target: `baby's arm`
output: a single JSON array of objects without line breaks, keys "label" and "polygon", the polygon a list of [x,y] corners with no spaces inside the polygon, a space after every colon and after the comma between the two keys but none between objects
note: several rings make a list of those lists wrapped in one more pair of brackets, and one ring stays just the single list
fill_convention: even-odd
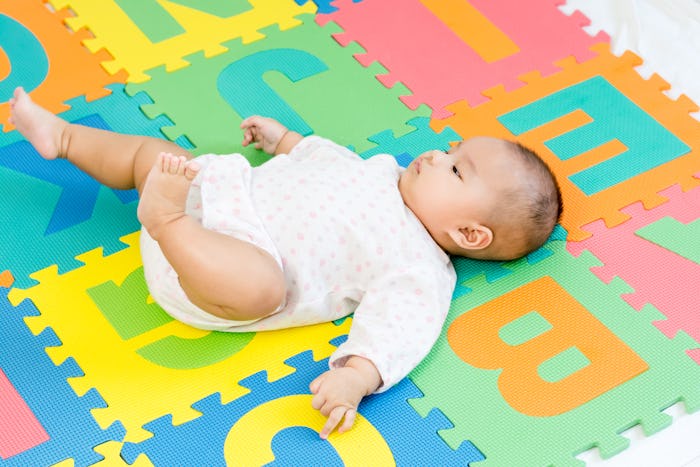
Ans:
[{"label": "baby's arm", "polygon": [[342,367],[334,368],[322,374],[310,384],[310,389],[313,394],[312,407],[320,411],[328,419],[320,434],[321,438],[326,439],[330,433],[338,427],[338,433],[346,432],[353,426],[358,406],[363,397],[373,393],[382,383],[379,372],[373,363],[368,359],[357,356],[350,356]]},{"label": "baby's arm", "polygon": [[[414,369],[428,353],[439,336],[449,308],[456,277],[451,264],[438,264],[431,262],[417,263],[410,267],[400,267],[372,281],[354,313],[353,321],[347,340],[341,344],[330,358],[331,370],[312,383],[311,390],[316,395],[312,402],[313,406],[329,418],[321,433],[322,438],[339,426],[338,432],[347,431],[352,426],[359,403],[365,395],[384,391],[396,384]],[[320,396],[318,380],[323,384],[332,376],[334,386]],[[360,363],[368,367],[368,376],[358,376],[353,371]],[[343,415],[346,421],[340,424]]]},{"label": "baby's arm", "polygon": [[244,119],[240,126],[244,131],[242,145],[246,146],[253,142],[255,143],[255,148],[261,149],[267,153],[275,155],[282,154],[288,154],[296,144],[300,142],[303,138],[300,134],[290,130],[274,119],[260,116],[252,116]]}]

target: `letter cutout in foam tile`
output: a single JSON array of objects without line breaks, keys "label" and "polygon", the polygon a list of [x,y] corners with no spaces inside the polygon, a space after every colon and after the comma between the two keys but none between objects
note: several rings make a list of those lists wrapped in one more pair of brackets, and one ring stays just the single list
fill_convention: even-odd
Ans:
[{"label": "letter cutout in foam tile", "polygon": [[589,166],[569,176],[570,180],[588,197],[689,153],[691,148],[614,87],[603,77],[597,76],[556,92],[535,102],[498,117],[501,123],[517,136],[580,109],[593,120],[543,143],[560,159],[567,162],[614,140],[623,144],[627,149],[620,153]]},{"label": "letter cutout in foam tile", "polygon": [[[151,43],[156,44],[188,32],[178,21],[163,5],[156,0],[115,0],[116,3],[127,16],[133,21],[136,26],[148,39]],[[236,2],[216,0],[203,1],[199,0],[170,0],[175,4],[184,6],[201,13],[224,19],[233,17],[251,9],[251,4],[244,0]]]},{"label": "letter cutout in foam tile", "polygon": [[5,132],[11,130],[11,125],[5,124],[9,115],[8,99],[16,86],[22,86],[32,93],[33,98],[55,114],[68,109],[64,101],[79,96],[87,96],[90,100],[109,95],[107,85],[124,81],[126,75],[120,72],[111,77],[100,65],[100,61],[112,58],[104,50],[91,54],[80,42],[91,35],[85,30],[73,34],[62,24],[62,20],[69,12],[51,12],[42,0],[0,1],[0,55],[6,56],[8,60],[0,60],[0,125]]},{"label": "letter cutout in foam tile", "polygon": [[49,436],[34,413],[9,380],[0,367],[0,406],[4,408],[0,419],[0,459],[7,459],[21,453],[29,450],[49,440]]},{"label": "letter cutout in foam tile", "polygon": [[43,82],[48,73],[49,64],[47,55],[42,45],[36,36],[23,25],[14,19],[0,12],[0,48],[8,59],[9,72],[4,73],[0,68],[0,77],[4,77],[0,83],[0,102],[6,102],[12,97],[14,90],[17,86],[23,86],[27,92],[31,92]]},{"label": "letter cutout in foam tile", "polygon": [[163,2],[147,1],[107,0],[97,2],[90,0],[50,0],[51,4],[58,9],[69,7],[77,16],[67,19],[67,24],[75,31],[87,26],[95,37],[84,41],[86,47],[94,53],[104,47],[115,59],[102,64],[111,74],[123,69],[128,72],[128,82],[143,82],[149,79],[144,71],[163,65],[171,71],[188,66],[188,60],[182,58],[199,51],[211,57],[227,50],[221,43],[238,37],[247,43],[265,38],[258,30],[276,24],[282,31],[297,26],[301,23],[295,16],[316,11],[314,3],[308,2],[301,6],[293,0],[271,0],[250,2],[247,9],[244,3],[219,0],[205,2],[175,1]]},{"label": "letter cutout in foam tile", "polygon": [[[281,331],[251,334],[215,333],[198,330],[167,318],[142,318],[142,328],[127,331],[119,321],[115,322],[121,329],[117,330],[106,316],[117,314],[115,308],[123,305],[120,294],[113,295],[110,304],[105,303],[111,293],[103,288],[112,281],[120,287],[127,278],[141,267],[137,233],[120,239],[130,246],[110,256],[102,256],[100,249],[76,257],[86,265],[59,276],[53,267],[31,275],[40,284],[25,290],[13,288],[9,298],[14,304],[28,297],[41,309],[41,316],[27,318],[27,325],[36,333],[50,325],[64,344],[54,350],[57,359],[73,356],[85,374],[84,378],[73,378],[70,383],[79,393],[95,387],[104,398],[108,407],[92,411],[95,419],[104,427],[119,419],[127,429],[127,440],[137,441],[149,435],[140,427],[151,420],[171,413],[178,424],[198,415],[189,407],[192,403],[218,390],[227,401],[246,392],[235,382],[264,368],[273,379],[286,375],[291,370],[282,363],[286,358],[311,348],[320,358],[327,357],[334,348],[328,343],[331,339],[347,332],[349,321],[339,326],[329,323]],[[140,291],[142,303],[147,303],[146,289],[127,282],[124,294]],[[142,307],[143,312],[160,314],[164,313],[159,307]],[[99,307],[111,307],[104,313]],[[121,335],[134,335],[127,340]]]},{"label": "letter cutout in foam tile", "polygon": [[[679,331],[684,331],[700,344],[700,318],[697,311],[700,307],[700,296],[696,293],[687,293],[696,289],[700,276],[700,231],[700,186],[685,192],[676,184],[658,193],[668,201],[648,211],[639,202],[623,208],[622,212],[630,216],[629,220],[610,229],[600,220],[584,227],[594,235],[582,241],[569,243],[566,248],[576,256],[585,250],[589,250],[603,262],[603,266],[592,270],[605,283],[617,276],[626,281],[635,291],[623,297],[630,305],[639,310],[649,303],[657,308],[666,318],[655,323],[670,339]],[[700,355],[696,350],[694,359],[700,364]]]},{"label": "letter cutout in foam tile", "polygon": [[[665,201],[657,192],[678,182],[685,191],[700,184],[700,180],[693,177],[700,165],[700,124],[688,114],[696,106],[684,96],[673,102],[660,91],[667,85],[657,75],[646,81],[633,69],[641,61],[629,52],[618,58],[610,53],[607,44],[596,44],[594,48],[600,55],[581,64],[569,59],[560,61],[563,71],[543,78],[536,73],[525,76],[528,85],[509,93],[497,87],[487,91],[492,100],[473,109],[463,102],[448,107],[455,115],[442,120],[433,120],[432,125],[435,130],[448,126],[464,137],[487,134],[518,140],[539,153],[557,175],[566,205],[561,221],[571,240],[578,241],[590,235],[581,226],[602,218],[611,227],[630,218],[619,209],[641,200],[648,209]],[[601,100],[604,95],[631,111],[619,117],[618,107],[609,107]],[[643,126],[644,132],[629,126],[633,121]],[[649,152],[645,146],[647,142],[657,151]],[[647,137],[655,134],[655,141],[648,141]]]},{"label": "letter cutout in foam tile", "polygon": [[[498,297],[493,300],[463,314],[453,321],[448,330],[447,337],[453,351],[468,364],[488,370],[502,370],[498,379],[498,388],[505,401],[518,412],[534,417],[546,417],[561,414],[578,407],[646,371],[649,367],[638,355],[575,300],[551,278],[544,277]],[[502,327],[535,311],[552,327],[540,335],[517,345],[508,344],[499,333]],[[589,359],[586,365],[555,381],[548,381],[542,374],[542,365],[573,347]]]},{"label": "letter cutout in foam tile", "polygon": [[[397,98],[402,91],[400,86],[389,91],[375,79],[376,67],[365,69],[352,57],[354,48],[340,48],[330,36],[336,30],[333,26],[319,27],[309,15],[303,16],[304,24],[286,31],[265,29],[266,39],[243,45],[240,41],[227,42],[228,51],[213,57],[205,57],[200,54],[188,56],[192,66],[170,73],[160,68],[149,71],[152,81],[126,86],[129,93],[146,91],[155,104],[143,106],[143,112],[150,116],[166,114],[176,125],[162,129],[171,140],[184,135],[196,146],[195,153],[220,153],[242,152],[255,166],[268,158],[251,146],[242,149],[235,134],[243,116],[237,112],[251,113],[251,97],[240,92],[241,88],[259,90],[257,105],[291,125],[293,130],[302,132],[306,129],[362,152],[373,145],[366,139],[390,127],[399,136],[414,129],[405,123],[415,117],[426,117],[428,109],[424,107],[417,111],[408,110]],[[240,77],[231,71],[242,67],[243,72]],[[196,92],[182,93],[182,89],[196,89]]]},{"label": "letter cutout in foam tile", "polygon": [[275,72],[281,73],[293,82],[324,72],[329,68],[317,57],[307,52],[293,49],[275,49],[260,52],[240,59],[230,64],[222,71],[217,80],[217,88],[220,94],[226,101],[243,119],[253,115],[262,115],[276,119],[289,128],[293,128],[298,132],[304,135],[312,134],[312,130],[306,123],[264,80],[264,73]]},{"label": "letter cutout in foam tile", "polygon": [[[118,239],[141,228],[136,216],[136,190],[113,190],[98,184],[65,161],[44,161],[16,130],[8,133],[0,133],[0,182],[5,196],[0,204],[0,224],[14,226],[10,229],[0,229],[0,257],[4,266],[14,272],[16,287],[25,288],[36,283],[28,275],[56,263],[60,274],[79,266],[80,262],[75,260],[76,255],[101,246],[107,255],[126,247]],[[123,84],[109,86],[111,92],[108,96],[89,102],[83,97],[66,101],[71,109],[59,115],[69,122],[80,123],[117,132],[164,138],[159,128],[173,123],[163,115],[151,120],[142,114],[139,105],[152,103],[144,93],[131,97],[125,95]],[[176,142],[186,148],[192,147],[186,140],[181,139]]]},{"label": "letter cutout in foam tile", "polygon": [[124,439],[124,428],[117,422],[103,429],[93,419],[91,411],[104,406],[104,402],[97,392],[93,390],[76,394],[66,380],[82,376],[81,370],[71,358],[52,362],[50,357],[51,351],[61,346],[61,342],[50,328],[33,335],[23,321],[37,316],[39,312],[30,301],[24,301],[15,307],[10,306],[7,298],[8,290],[0,287],[0,340],[2,347],[0,354],[0,463],[3,467],[24,467],[30,465],[53,465],[71,458],[76,466],[91,465],[102,458],[94,448]]},{"label": "letter cutout in foam tile", "polygon": [[[627,447],[629,440],[617,434],[638,421],[648,435],[668,425],[672,420],[661,411],[677,400],[683,400],[689,413],[700,409],[700,367],[684,353],[696,344],[685,335],[669,340],[651,323],[663,316],[650,305],[637,312],[620,297],[632,289],[619,279],[604,284],[589,269],[600,264],[588,251],[575,258],[566,251],[564,242],[552,241],[547,246],[553,254],[529,265],[525,259],[505,264],[511,273],[489,282],[482,277],[475,277],[464,283],[472,290],[454,300],[442,336],[426,359],[410,376],[425,396],[411,401],[420,414],[438,406],[456,427],[440,433],[452,447],[463,438],[470,439],[486,456],[483,466],[570,464],[574,455],[598,445],[606,458]],[[539,323],[517,322],[533,311],[541,315]],[[506,330],[510,323],[521,326],[520,331]],[[444,384],[445,374],[449,374],[450,384]],[[513,450],[514,445],[529,447]]]},{"label": "letter cutout in foam tile", "polygon": [[[47,183],[55,187],[58,195],[52,215],[45,230],[44,235],[49,236],[78,225],[90,219],[93,214],[100,192],[104,186],[65,159],[53,160],[46,160],[39,155],[28,142],[20,142],[10,146],[7,151],[0,155],[0,166],[11,170],[18,174],[24,174]],[[106,122],[98,115],[93,115],[86,118],[80,119],[72,123],[102,129],[108,129]],[[127,204],[137,199],[135,191],[112,190],[114,195]],[[136,227],[136,222],[131,222],[132,229]]]},{"label": "letter cutout in foam tile", "polygon": [[[278,432],[290,425],[290,420],[294,420],[294,426],[307,426],[317,433],[321,431],[327,419],[318,412],[309,410],[313,396],[309,394],[299,394],[286,396],[260,404],[244,415],[233,425],[226,438],[224,450],[228,466],[264,465],[274,460],[274,454],[270,448],[271,441]],[[372,446],[372,462],[384,466],[395,464],[394,458],[390,449],[380,434],[359,412],[353,428],[362,433],[363,444]],[[345,465],[362,465],[366,460],[366,452],[357,448],[358,437],[342,436],[330,436],[329,442]],[[249,432],[257,435],[250,443],[241,443]]]},{"label": "letter cutout in foam tile", "polygon": [[[127,340],[137,337],[173,321],[171,317],[163,312],[156,303],[147,299],[148,293],[143,274],[143,268],[138,268],[127,276],[120,286],[111,281],[87,289],[87,293],[97,305],[102,313],[122,339]],[[242,349],[253,339],[255,333],[250,332],[237,334],[235,339],[226,333],[212,332],[197,338],[187,338],[171,335],[146,345],[135,352],[153,364],[172,369],[193,369],[206,367],[215,364],[228,358]]]},{"label": "letter cutout in foam tile", "polygon": [[548,74],[556,71],[555,60],[573,55],[583,62],[595,55],[588,47],[597,42],[607,41],[607,36],[601,33],[595,39],[571,24],[587,21],[578,14],[568,17],[559,10],[555,1],[545,0],[503,3],[484,0],[391,0],[354,2],[343,0],[334,3],[340,10],[327,15],[318,15],[320,25],[332,20],[342,28],[343,32],[334,36],[342,46],[356,41],[367,52],[356,57],[365,67],[376,60],[388,70],[387,74],[380,74],[376,77],[389,88],[399,81],[411,91],[400,99],[412,110],[425,103],[433,110],[433,118],[443,118],[449,115],[448,105],[465,99],[472,107],[488,100],[481,92],[501,83],[511,90],[521,86],[520,75],[535,70]]},{"label": "letter cutout in foam tile", "polygon": [[[696,241],[700,236],[700,212],[697,212],[698,217],[691,222],[685,223],[673,218],[665,217],[653,223],[642,228],[636,232],[638,236],[656,244],[661,247],[700,265],[700,243]],[[693,290],[691,289],[681,289],[684,290]]]},{"label": "letter cutout in foam tile", "polygon": [[[355,426],[349,433],[331,435],[327,441],[321,440],[318,434],[325,422],[325,417],[312,408],[308,385],[315,377],[328,369],[328,359],[314,360],[307,351],[288,359],[285,363],[297,371],[272,382],[264,372],[252,375],[239,383],[250,391],[244,395],[225,404],[216,393],[192,405],[202,416],[177,426],[170,417],[163,417],[144,426],[155,435],[139,443],[126,443],[121,454],[128,463],[143,455],[156,465],[192,464],[203,465],[301,465],[303,461],[288,454],[303,449],[307,458],[313,458],[312,464],[316,464],[321,455],[324,465],[415,465],[430,465],[437,460],[443,465],[467,465],[471,462],[483,460],[483,455],[468,441],[463,441],[457,450],[450,449],[437,435],[437,431],[451,426],[448,420],[436,409],[423,419],[407,404],[407,399],[417,397],[422,393],[406,378],[388,392],[367,397],[360,406]],[[341,337],[332,342],[337,345],[345,338]]]}]

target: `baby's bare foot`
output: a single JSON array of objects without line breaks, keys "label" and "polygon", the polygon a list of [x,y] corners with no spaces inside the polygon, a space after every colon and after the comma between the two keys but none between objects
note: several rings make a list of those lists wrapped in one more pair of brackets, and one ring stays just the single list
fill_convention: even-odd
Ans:
[{"label": "baby's bare foot", "polygon": [[137,211],[138,219],[154,239],[158,240],[163,228],[185,216],[185,206],[190,184],[200,170],[199,164],[193,161],[189,161],[183,156],[178,156],[168,153],[160,153],[148,175],[143,189]]},{"label": "baby's bare foot", "polygon": [[41,156],[46,159],[54,159],[61,156],[61,137],[66,126],[67,122],[33,102],[29,95],[19,86],[14,92],[14,96],[10,100],[11,114],[9,120],[17,129],[34,147]]}]

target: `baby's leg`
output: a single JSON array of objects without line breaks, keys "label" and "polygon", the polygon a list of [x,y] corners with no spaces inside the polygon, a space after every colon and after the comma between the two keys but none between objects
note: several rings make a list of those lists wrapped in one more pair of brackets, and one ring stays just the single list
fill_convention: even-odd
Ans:
[{"label": "baby's leg", "polygon": [[138,212],[139,219],[152,237],[157,241],[165,257],[177,273],[182,287],[190,300],[201,309],[219,317],[236,320],[247,320],[261,318],[275,311],[284,299],[286,291],[285,281],[281,268],[270,254],[252,244],[218,232],[206,229],[198,222],[185,213],[185,204],[190,184],[197,174],[200,168],[197,162],[161,152],[149,173],[142,192]]},{"label": "baby's leg", "polygon": [[191,154],[174,143],[151,137],[121,134],[69,123],[36,104],[22,88],[17,88],[10,102],[11,110],[10,122],[14,124],[19,132],[32,144],[43,158],[52,159],[57,157],[66,158],[79,168],[100,182],[112,188],[123,189],[137,188],[141,192],[147,175],[160,152],[169,152],[191,158]]}]

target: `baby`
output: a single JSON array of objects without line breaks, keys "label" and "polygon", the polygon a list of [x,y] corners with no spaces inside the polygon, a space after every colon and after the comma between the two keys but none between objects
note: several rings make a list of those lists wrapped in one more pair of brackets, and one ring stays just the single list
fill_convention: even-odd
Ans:
[{"label": "baby", "polygon": [[387,154],[364,160],[344,147],[316,136],[303,137],[272,119],[253,115],[242,122],[243,146],[251,145],[277,157],[253,169],[241,154],[193,156],[173,142],[141,136],[126,135],[71,124],[44,110],[19,87],[11,100],[11,121],[44,159],[65,158],[103,184],[118,189],[137,188],[140,198],[137,214],[142,225],[141,246],[145,276],[151,296],[173,317],[201,329],[235,332],[270,330],[330,321],[355,313],[349,336],[330,358],[330,369],[311,382],[312,406],[328,418],[320,437],[351,429],[362,397],[391,388],[419,364],[439,337],[457,279],[448,254],[480,259],[511,260],[535,250],[547,240],[561,214],[561,195],[553,174],[541,159],[520,144],[489,137],[477,137],[462,141],[448,151],[432,150],[420,155],[404,170]]}]

